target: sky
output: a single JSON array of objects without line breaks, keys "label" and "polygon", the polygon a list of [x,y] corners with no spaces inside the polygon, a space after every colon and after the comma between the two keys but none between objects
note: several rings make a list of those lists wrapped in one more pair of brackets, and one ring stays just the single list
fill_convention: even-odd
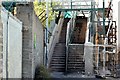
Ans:
[{"label": "sky", "polygon": [[[112,1],[113,1],[113,13],[114,17],[113,15],[115,21],[116,19],[117,21],[118,15],[118,3],[120,0],[113,0]],[[33,0],[0,0],[0,2],[3,1],[35,1]],[[94,0],[99,2],[99,7],[102,7],[103,3],[102,2],[103,0],[96,0]],[[111,1],[112,0],[106,0],[103,1],[105,1],[105,6],[108,6],[108,2]],[[72,1],[70,0],[57,0],[60,1]],[[43,0],[46,1],[57,1],[55,0]],[[82,1],[92,1],[90,0],[79,0]],[[80,1],[78,0],[71,0],[74,1]],[[37,0],[40,1],[44,1],[42,0]]]},{"label": "sky", "polygon": [[[113,12],[113,20],[117,21],[117,25],[118,23],[118,3],[120,0],[113,0],[112,4],[113,2],[113,8],[112,6]],[[98,0],[99,4],[100,7],[102,7],[103,3],[102,5],[102,0]],[[108,6],[108,2],[111,0],[105,0],[105,6]],[[97,0],[96,0],[96,1],[97,1]]]}]

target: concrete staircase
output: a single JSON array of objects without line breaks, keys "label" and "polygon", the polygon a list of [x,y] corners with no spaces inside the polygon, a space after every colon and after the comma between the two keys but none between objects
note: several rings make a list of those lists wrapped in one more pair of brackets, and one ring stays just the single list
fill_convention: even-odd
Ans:
[{"label": "concrete staircase", "polygon": [[84,58],[84,45],[73,45],[75,46],[72,45],[70,46],[69,47],[69,51],[68,58],[67,67],[67,71],[71,73],[72,72],[76,72],[83,73],[85,70],[85,64],[83,56]]},{"label": "concrete staircase", "polygon": [[71,40],[71,44],[73,45],[69,45],[68,50],[68,58],[67,67],[67,71],[71,73],[72,72],[77,72],[81,73],[81,74],[85,72],[85,68],[84,55],[84,47],[85,39],[87,24],[87,18],[81,16],[77,16],[75,22],[76,25],[75,26],[73,33],[71,37],[72,37]]},{"label": "concrete staircase", "polygon": [[51,71],[60,72],[64,72],[65,70],[65,44],[63,43],[57,43],[54,49],[54,52],[53,53],[51,62],[50,67]]},{"label": "concrete staircase", "polygon": [[[66,64],[65,66],[66,62],[65,64],[66,55],[65,50],[66,52],[65,42],[66,44],[66,31],[68,19],[64,19],[66,20],[64,21],[60,36],[59,41],[59,43],[57,43],[54,49],[54,50],[51,61],[50,66],[50,70],[53,72],[65,72],[65,68]],[[81,45],[70,45],[69,47],[68,54],[67,71],[70,72],[78,72],[82,73],[85,72],[85,64],[83,56],[84,58],[84,45],[79,43],[84,43],[85,37],[83,40],[83,37],[81,41],[79,41],[79,38],[77,41],[75,40],[72,42],[77,43]],[[80,32],[75,32],[74,35],[75,37],[80,38],[78,37],[83,34],[80,33],[83,31],[78,31]],[[76,24],[77,27],[82,26],[78,24],[77,26]],[[82,28],[84,26],[83,24]]]},{"label": "concrete staircase", "polygon": [[72,35],[72,40],[71,38],[72,43],[79,44],[84,44],[85,42],[85,38],[86,34],[85,31],[86,33],[87,23],[87,18],[81,16],[77,16],[75,21],[76,27],[75,25],[74,31]]},{"label": "concrete staircase", "polygon": [[66,36],[67,22],[70,20],[68,19],[64,19],[64,20],[61,32],[59,39],[59,41],[56,45],[54,49],[54,50],[50,64],[50,71],[55,72],[64,72],[65,70],[65,53],[66,49],[65,44],[66,40]]},{"label": "concrete staircase", "polygon": [[2,77],[2,71],[3,73],[2,69],[3,65],[2,66],[3,62],[3,28],[1,20],[1,17],[0,19],[0,80]]}]

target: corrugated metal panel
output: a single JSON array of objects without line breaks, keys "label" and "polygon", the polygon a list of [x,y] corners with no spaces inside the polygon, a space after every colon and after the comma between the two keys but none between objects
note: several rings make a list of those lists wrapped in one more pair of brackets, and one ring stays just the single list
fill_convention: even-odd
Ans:
[{"label": "corrugated metal panel", "polygon": [[[4,25],[3,30],[3,40],[4,38],[3,42],[4,40],[3,45],[3,56],[4,58],[3,63],[4,65],[2,66],[6,67],[2,70],[4,70],[4,79],[5,77],[12,78],[21,78],[22,76],[22,22],[21,22],[17,19],[11,14],[7,14],[9,13],[4,9],[2,9],[2,13],[3,27]],[[6,71],[7,69],[7,73],[6,75]]]},{"label": "corrugated metal panel", "polygon": [[[1,11],[0,12],[0,80],[1,80],[3,71],[2,69],[3,67],[2,63],[3,65],[2,61],[3,63],[3,58],[2,53],[3,55],[2,51],[3,53],[3,33],[2,35],[3,29],[1,19]],[[1,8],[0,6],[0,11],[1,9]]]},{"label": "corrugated metal panel", "polygon": [[21,78],[22,76],[22,23],[18,22],[19,21],[13,18],[15,17],[11,16],[9,17],[8,26],[8,77],[13,78]]}]

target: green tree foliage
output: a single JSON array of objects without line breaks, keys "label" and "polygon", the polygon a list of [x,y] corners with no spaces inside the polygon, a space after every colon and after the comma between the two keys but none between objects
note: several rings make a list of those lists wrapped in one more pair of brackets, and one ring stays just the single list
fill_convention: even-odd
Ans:
[{"label": "green tree foliage", "polygon": [[[35,12],[36,12],[37,16],[39,16],[39,18],[43,24],[43,25],[45,25],[46,21],[43,21],[46,18],[46,16],[44,16],[46,14],[46,2],[38,2],[37,0],[35,0],[35,2],[34,2],[34,10],[35,10]],[[50,26],[50,23],[52,20],[55,19],[55,15],[57,15],[58,14],[58,12],[53,12],[51,5],[52,4],[52,6],[58,5],[59,3],[58,2],[52,2],[52,3],[49,2],[48,5],[49,14],[48,14],[48,22]],[[43,14],[42,15],[40,15],[43,12]],[[44,11],[44,12],[43,11]],[[55,14],[55,15],[54,14]],[[40,15],[40,16],[39,15]],[[44,17],[43,16],[44,16]],[[42,21],[43,21],[43,22]]]}]

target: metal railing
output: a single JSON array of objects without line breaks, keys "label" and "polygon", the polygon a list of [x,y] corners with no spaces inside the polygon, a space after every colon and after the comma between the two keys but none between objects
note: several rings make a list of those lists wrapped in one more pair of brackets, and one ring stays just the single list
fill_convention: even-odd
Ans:
[{"label": "metal railing", "polygon": [[105,76],[106,75],[108,74],[106,73],[102,74],[100,71],[102,70],[103,72],[108,71],[110,71],[110,74],[108,75],[114,75],[115,71],[115,68],[117,64],[117,52],[116,45],[109,45],[105,44],[107,45],[96,45],[90,46],[88,45],[89,48],[94,48],[92,49],[93,55],[93,63],[94,71],[98,71],[95,73],[100,74],[101,74]]},{"label": "metal railing", "polygon": [[71,23],[69,23],[73,20],[71,18],[70,20],[67,24],[67,28],[66,39],[66,65],[65,69],[67,72],[67,66],[68,54],[68,45],[70,41],[70,35],[71,27]]},{"label": "metal railing", "polygon": [[[73,18],[72,17],[68,23],[67,22],[67,27],[66,40],[66,70],[67,72],[67,67],[68,55],[68,51],[69,45],[71,42],[71,36],[73,32],[75,25],[75,21],[76,15],[74,15]],[[75,13],[77,12],[73,13],[73,14],[77,14]]]},{"label": "metal railing", "polygon": [[[62,0],[62,2],[58,5],[53,7],[55,8],[52,9],[61,9],[59,8],[64,9],[83,9],[81,8],[86,9],[91,8],[91,0],[87,1],[84,0],[82,1],[77,0],[79,1],[72,0],[66,1],[67,0]],[[87,5],[86,6],[86,4],[87,4]]]}]

